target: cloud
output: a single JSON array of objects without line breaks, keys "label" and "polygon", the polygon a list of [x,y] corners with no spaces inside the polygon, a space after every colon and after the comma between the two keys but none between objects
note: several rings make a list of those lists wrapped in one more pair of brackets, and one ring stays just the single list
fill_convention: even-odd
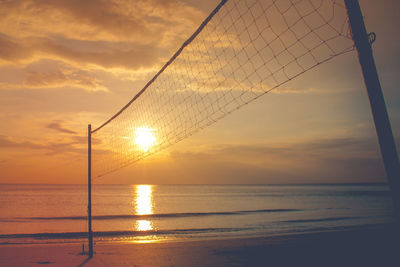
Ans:
[{"label": "cloud", "polygon": [[82,154],[87,152],[86,148],[77,146],[79,144],[75,141],[65,141],[61,142],[47,141],[43,143],[37,142],[33,142],[29,140],[17,140],[13,138],[5,136],[0,135],[0,148],[7,149],[11,149],[20,153],[34,150],[39,151],[43,151],[47,153],[45,154],[51,155],[58,154],[73,153]]},{"label": "cloud", "polygon": [[14,62],[12,61],[17,61],[32,57],[32,50],[27,48],[21,43],[13,40],[8,36],[0,33],[0,45],[2,48],[0,51],[0,60]]},{"label": "cloud", "polygon": [[284,86],[279,87],[274,90],[271,91],[271,93],[280,94],[306,94],[323,93],[327,94],[328,93],[332,93],[335,91],[331,90],[331,91],[319,89],[311,87],[306,88],[300,87],[287,87],[283,85]]},{"label": "cloud", "polygon": [[2,2],[0,13],[0,64],[27,64],[44,59],[52,59],[61,60],[80,68],[90,65],[107,69],[114,68],[131,69],[149,68],[164,61],[169,55],[168,49],[175,50],[185,38],[189,36],[204,16],[202,12],[181,1],[174,0],[158,1],[133,1],[129,0],[115,1],[90,0],[86,1],[66,0],[52,1],[46,0],[21,1],[21,0]]},{"label": "cloud", "polygon": [[175,152],[171,154],[173,161],[182,166],[191,173],[196,173],[196,178],[207,177],[218,177],[218,183],[298,183],[367,182],[385,181],[385,175],[382,162],[378,153],[376,141],[371,139],[338,138],[277,145],[227,145],[215,146],[200,152]]},{"label": "cloud", "polygon": [[[24,64],[24,65],[44,59],[60,60],[76,66],[88,66],[92,65],[103,68],[115,68],[138,69],[144,67],[150,67],[154,64],[159,62],[160,58],[160,51],[153,46],[134,45],[130,46],[123,44],[96,43],[85,41],[75,41],[62,38],[52,38],[48,37],[44,38],[22,38],[18,39],[0,33],[0,45],[5,48],[0,53],[0,63],[7,64]],[[70,42],[74,42],[74,45],[66,45]]]},{"label": "cloud", "polygon": [[27,89],[67,88],[82,89],[86,91],[93,92],[101,91],[105,92],[109,92],[109,90],[98,77],[96,72],[81,70],[72,66],[59,61],[49,60],[43,60],[22,68],[13,68],[14,71],[20,73],[20,75],[13,75],[13,77],[6,82],[0,82],[0,89],[6,90]]},{"label": "cloud", "polygon": [[3,136],[0,135],[0,147],[3,148],[19,148],[38,149],[43,149],[46,147],[42,145],[28,141],[16,141],[9,137]]},{"label": "cloud", "polygon": [[85,40],[108,40],[119,41],[134,40],[138,43],[145,44],[156,41],[165,41],[172,36],[176,39],[178,35],[205,16],[200,11],[181,1],[171,0],[154,1],[150,0],[143,1],[131,0],[114,1],[92,0],[81,1],[77,0],[34,0],[30,1],[16,0],[3,2],[0,12],[0,21],[7,33],[12,33],[21,37],[59,35],[67,36],[74,39]]},{"label": "cloud", "polygon": [[30,71],[22,83],[22,87],[29,88],[50,88],[65,87],[80,88],[89,91],[103,91],[107,92],[108,88],[106,87],[97,79],[79,71],[65,70],[56,70],[51,72],[44,72]]},{"label": "cloud", "polygon": [[350,158],[366,158],[370,159],[379,156],[376,140],[369,139],[349,138],[332,138],[330,139],[319,139],[311,141],[305,141],[296,143],[292,143],[273,145],[267,145],[263,144],[255,145],[222,145],[214,147],[199,153],[198,154],[189,152],[189,154],[183,153],[178,153],[174,156],[184,157],[193,155],[206,158],[212,155],[218,157],[237,159],[241,160],[247,158],[253,162],[258,159],[261,161],[268,158],[277,158],[282,159],[287,158],[296,159],[301,161],[307,158],[313,158],[317,160],[334,159],[340,159],[347,160]]},{"label": "cloud", "polygon": [[73,134],[77,134],[77,132],[70,130],[62,126],[62,121],[54,121],[50,123],[45,126],[50,129],[51,129],[64,133]]},{"label": "cloud", "polygon": [[81,64],[91,64],[106,68],[120,68],[137,69],[143,67],[150,67],[160,59],[159,50],[156,50],[154,46],[148,45],[150,46],[136,45],[131,47],[124,45],[110,45],[101,43],[99,44],[89,44],[85,42],[80,42],[82,46],[88,45],[93,47],[89,52],[83,49],[69,47],[65,45],[63,40],[58,41],[53,39],[44,39],[39,41],[37,49],[38,53],[42,53],[46,56],[58,58],[72,63],[77,61]]},{"label": "cloud", "polygon": [[132,183],[132,176],[135,183],[172,183],[180,184],[184,183],[193,184],[256,184],[319,183],[352,183],[375,182],[386,182],[385,175],[382,163],[376,148],[375,140],[369,139],[347,138],[334,138],[283,144],[263,144],[243,145],[239,144],[212,146],[195,152],[189,151],[173,151],[167,160],[140,161],[129,168],[120,170],[103,181],[117,181],[125,183]]}]

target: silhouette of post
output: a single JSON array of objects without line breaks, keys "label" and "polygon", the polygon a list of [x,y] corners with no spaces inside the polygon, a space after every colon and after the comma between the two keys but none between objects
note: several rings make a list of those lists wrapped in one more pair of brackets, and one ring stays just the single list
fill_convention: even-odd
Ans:
[{"label": "silhouette of post", "polygon": [[93,256],[93,238],[92,227],[91,200],[91,132],[91,124],[89,124],[88,127],[88,237],[89,257],[92,258]]},{"label": "silhouette of post", "polygon": [[397,150],[390,123],[381,87],[372,52],[371,43],[375,40],[370,40],[370,36],[375,37],[375,34],[368,35],[366,29],[358,0],[345,0],[347,10],[354,42],[358,52],[359,60],[363,74],[364,79],[370,102],[371,109],[380,146],[381,153],[388,181],[392,194],[396,218],[400,221],[400,167]]}]

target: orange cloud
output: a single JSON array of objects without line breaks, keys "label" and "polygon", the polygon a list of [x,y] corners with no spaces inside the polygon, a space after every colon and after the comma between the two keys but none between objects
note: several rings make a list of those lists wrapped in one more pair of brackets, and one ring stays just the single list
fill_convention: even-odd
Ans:
[{"label": "orange cloud", "polygon": [[0,62],[3,61],[3,64],[13,64],[17,63],[24,64],[32,63],[41,59],[57,59],[62,61],[66,61],[77,66],[94,65],[105,68],[120,68],[135,69],[143,67],[149,67],[158,62],[160,58],[160,54],[154,51],[154,47],[148,46],[134,46],[126,48],[124,44],[118,44],[114,45],[105,43],[97,43],[78,41],[73,46],[65,44],[75,42],[72,40],[68,40],[61,38],[28,38],[18,39],[3,35],[0,35],[0,45],[5,48],[0,53]]},{"label": "orange cloud", "polygon": [[28,140],[22,140],[9,137],[5,136],[0,136],[0,148],[7,149],[18,149],[22,153],[31,150],[40,150],[44,151],[48,154],[56,154],[71,153],[84,154],[87,150],[83,147],[78,146],[81,144],[78,140],[63,141],[55,142],[35,142]]},{"label": "orange cloud", "polygon": [[[145,1],[119,0],[112,1],[94,0],[81,1],[73,0],[34,0],[30,1],[16,0],[14,1],[2,1],[0,11],[0,65],[7,66],[11,65],[16,66],[25,65],[45,59],[58,60],[80,69],[104,69],[137,70],[150,69],[161,64],[195,28],[204,17],[204,13],[180,0],[149,0]],[[62,73],[55,72],[44,74],[32,74],[37,80],[40,75],[51,80],[62,79],[69,84],[80,85],[76,80]],[[86,81],[91,88],[93,81]]]},{"label": "orange cloud", "polygon": [[4,25],[2,30],[8,34],[12,33],[20,37],[59,35],[74,39],[83,40],[132,41],[139,44],[146,44],[153,42],[180,39],[179,35],[198,23],[204,16],[202,12],[181,1],[173,0],[148,0],[144,1],[128,0],[111,1],[97,0],[87,0],[83,1],[77,0],[34,0],[30,1],[17,0],[2,2],[0,13],[0,25]]},{"label": "orange cloud", "polygon": [[70,87],[81,88],[90,91],[108,91],[108,89],[98,81],[98,80],[94,78],[80,73],[68,71],[61,71],[57,70],[53,72],[37,72],[33,71],[29,72],[22,84],[23,87],[30,88],[45,88],[64,87],[68,86]]},{"label": "orange cloud", "polygon": [[0,62],[1,64],[1,60],[7,62],[7,61],[11,62],[18,61],[28,58],[32,58],[32,51],[33,50],[29,49],[19,42],[13,41],[12,39],[5,35],[0,33],[0,47],[3,49],[0,49]]},{"label": "orange cloud", "polygon": [[6,90],[25,89],[27,88],[32,89],[63,88],[69,87],[70,88],[77,88],[92,92],[97,91],[109,92],[108,88],[98,79],[91,74],[87,72],[64,65],[52,64],[53,68],[48,71],[41,71],[29,70],[33,68],[31,67],[20,70],[24,73],[26,73],[24,77],[19,80],[4,82],[0,82],[0,89]]},{"label": "orange cloud", "polygon": [[62,126],[62,121],[59,121],[57,120],[52,122],[47,125],[47,128],[55,130],[63,133],[72,134],[77,134],[77,132],[73,131]]}]

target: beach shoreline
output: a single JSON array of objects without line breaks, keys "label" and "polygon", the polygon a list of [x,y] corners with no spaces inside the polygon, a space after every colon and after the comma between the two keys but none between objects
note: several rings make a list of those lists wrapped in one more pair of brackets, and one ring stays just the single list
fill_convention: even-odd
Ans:
[{"label": "beach shoreline", "polygon": [[94,257],[90,259],[85,255],[81,255],[82,249],[80,244],[73,243],[55,244],[6,245],[0,246],[0,266],[38,266],[42,265],[57,266],[399,266],[400,262],[398,251],[400,240],[400,233],[398,225],[391,224],[332,231],[284,235],[277,236],[229,239],[207,240],[190,240],[169,242],[141,243],[113,242],[96,244]]}]

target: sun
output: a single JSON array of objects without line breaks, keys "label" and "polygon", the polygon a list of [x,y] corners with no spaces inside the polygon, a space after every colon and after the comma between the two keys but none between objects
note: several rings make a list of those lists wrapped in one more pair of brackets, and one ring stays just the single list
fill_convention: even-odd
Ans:
[{"label": "sun", "polygon": [[156,138],[154,134],[154,129],[147,127],[140,127],[136,129],[135,134],[135,140],[134,138],[135,143],[141,151],[147,152],[155,143],[156,142]]}]

